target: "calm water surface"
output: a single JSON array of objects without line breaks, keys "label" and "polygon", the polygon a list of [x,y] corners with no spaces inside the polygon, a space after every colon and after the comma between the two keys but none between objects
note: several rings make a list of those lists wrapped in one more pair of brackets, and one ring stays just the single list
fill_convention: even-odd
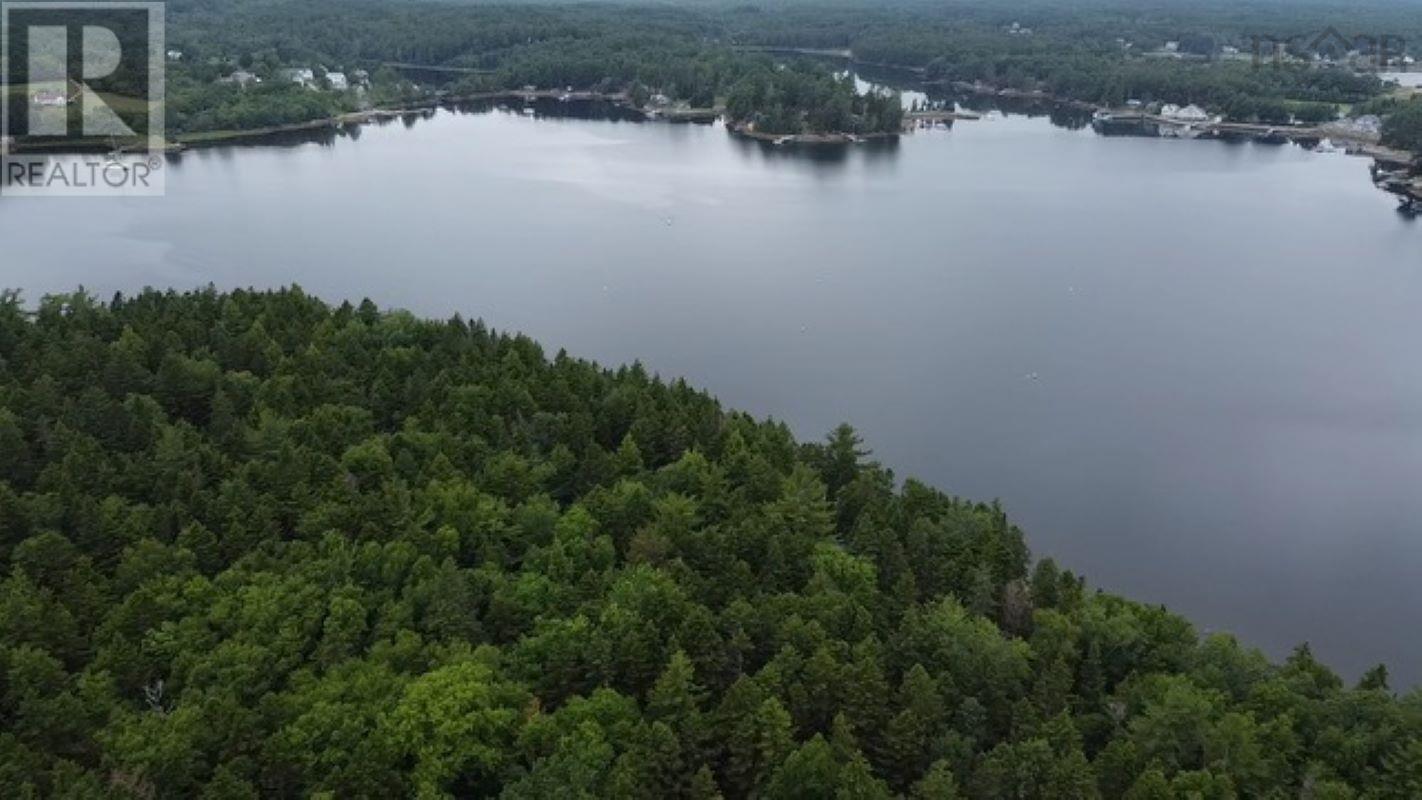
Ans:
[{"label": "calm water surface", "polygon": [[436,317],[459,311],[609,364],[638,359],[666,376],[685,376],[737,407],[787,420],[802,437],[818,437],[842,420],[853,421],[884,463],[965,497],[1002,498],[1040,553],[1050,553],[1105,587],[1181,610],[1207,629],[1231,629],[1278,656],[1303,639],[1347,674],[1386,660],[1402,683],[1422,680],[1422,580],[1422,231],[1368,182],[1367,161],[1288,147],[1103,137],[1020,116],[960,123],[951,131],[918,132],[898,144],[809,153],[737,142],[715,127],[530,117],[497,111],[375,127],[319,145],[192,152],[170,167],[166,199],[124,201],[0,200],[1,283],[37,295],[82,285],[101,293],[152,286],[276,286],[294,282],[330,300],[367,297]]}]

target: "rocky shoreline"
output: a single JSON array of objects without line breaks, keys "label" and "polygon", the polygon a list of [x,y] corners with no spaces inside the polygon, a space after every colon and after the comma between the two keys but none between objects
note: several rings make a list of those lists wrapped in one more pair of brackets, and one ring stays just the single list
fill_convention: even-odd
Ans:
[{"label": "rocky shoreline", "polygon": [[727,129],[730,135],[778,145],[794,144],[799,145],[839,145],[860,143],[872,140],[898,138],[900,132],[879,132],[859,134],[835,132],[786,134],[757,131],[752,127],[744,124],[728,124]]}]

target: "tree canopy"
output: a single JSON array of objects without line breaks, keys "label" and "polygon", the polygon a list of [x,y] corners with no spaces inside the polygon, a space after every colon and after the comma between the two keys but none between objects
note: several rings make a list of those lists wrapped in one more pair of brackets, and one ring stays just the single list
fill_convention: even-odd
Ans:
[{"label": "tree canopy", "polygon": [[1088,589],[1081,578],[1029,553],[1022,534],[997,505],[964,501],[886,471],[847,425],[821,443],[797,443],[785,426],[724,409],[708,394],[632,365],[609,370],[461,318],[429,322],[367,302],[332,307],[294,288],[268,292],[147,292],[100,302],[83,293],[46,297],[30,308],[11,292],[0,298],[0,778],[9,797],[258,797],[1109,798],[1240,797],[1415,798],[1422,783],[1422,694],[1396,699],[1380,669],[1350,689],[1303,645],[1279,665],[1222,633],[1205,637],[1169,611]]},{"label": "tree canopy", "polygon": [[[1275,4],[1262,0],[1222,3],[1120,3],[1108,0],[1071,4],[1031,2],[1007,6],[982,0],[929,3],[920,0],[748,3],[728,1],[671,3],[463,2],[342,0],[172,0],[169,42],[184,54],[170,69],[169,129],[180,132],[254,128],[326,117],[370,103],[399,105],[418,96],[428,103],[437,91],[468,94],[536,87],[626,92],[641,99],[656,94],[705,110],[724,102],[732,118],[776,133],[897,131],[899,107],[875,96],[859,97],[833,78],[843,61],[779,73],[792,49],[851,55],[857,63],[896,66],[947,91],[962,83],[1034,92],[1091,104],[1120,105],[1128,100],[1201,105],[1237,120],[1330,119],[1343,104],[1361,103],[1385,93],[1381,81],[1343,64],[1315,62],[1317,36],[1345,19],[1363,57],[1401,57],[1401,43],[1422,40],[1415,12],[1381,2],[1364,9],[1330,0],[1291,10],[1284,25]],[[281,74],[290,67],[368,70],[372,76],[369,96],[355,90],[309,97]],[[421,87],[383,68],[393,62],[468,71],[426,74]],[[239,67],[280,86],[240,87],[215,82]],[[1267,43],[1286,43],[1287,58],[1276,59]],[[774,58],[747,50],[775,50]]]}]

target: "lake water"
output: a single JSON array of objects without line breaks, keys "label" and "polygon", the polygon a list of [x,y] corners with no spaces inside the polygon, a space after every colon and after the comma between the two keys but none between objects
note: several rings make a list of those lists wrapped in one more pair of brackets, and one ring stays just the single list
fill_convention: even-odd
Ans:
[{"label": "lake water", "polygon": [[370,298],[435,317],[459,312],[610,364],[638,359],[665,376],[685,376],[733,406],[786,420],[800,436],[816,438],[848,419],[887,465],[965,497],[1002,499],[1034,545],[1105,587],[1188,614],[1203,629],[1230,629],[1278,656],[1303,639],[1346,674],[1386,660],[1400,683],[1422,681],[1422,580],[1422,226],[1396,214],[1393,199],[1371,187],[1366,160],[1284,146],[1105,137],[1021,116],[958,123],[951,131],[920,131],[896,143],[825,150],[777,148],[735,140],[719,127],[446,111],[429,120],[373,126],[317,144],[191,152],[169,166],[167,198],[108,201],[0,199],[1,283],[37,295],[83,285],[102,294],[151,286],[276,286],[294,282],[330,300]]}]

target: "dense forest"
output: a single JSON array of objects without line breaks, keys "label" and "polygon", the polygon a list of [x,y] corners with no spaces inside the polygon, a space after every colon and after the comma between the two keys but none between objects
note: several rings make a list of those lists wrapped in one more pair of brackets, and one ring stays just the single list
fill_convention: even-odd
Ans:
[{"label": "dense forest", "polygon": [[274,292],[147,292],[102,303],[80,292],[25,304],[13,293],[0,298],[0,776],[7,797],[896,798],[1285,798],[1401,800],[1422,796],[1422,692],[1396,698],[1380,666],[1350,689],[1302,645],[1280,665],[1222,633],[1203,636],[1176,614],[1097,591],[1029,550],[1000,507],[960,500],[879,466],[848,425],[818,443],[798,443],[784,426],[724,409],[708,394],[631,365],[611,371],[460,318],[430,322],[365,303],[333,307],[293,289]]},{"label": "dense forest", "polygon": [[1422,153],[1422,99],[1414,99],[1408,102],[1399,104],[1388,114],[1382,131],[1383,141],[1387,145],[1417,153]]},{"label": "dense forest", "polygon": [[[704,2],[620,4],[485,3],[349,0],[176,0],[169,4],[170,41],[185,57],[169,67],[174,84],[171,129],[181,132],[265,126],[411,96],[409,82],[387,71],[374,82],[375,97],[304,98],[297,92],[268,89],[254,97],[214,82],[232,69],[247,69],[269,79],[288,66],[376,70],[390,62],[475,70],[440,87],[456,93],[517,89],[527,85],[659,94],[697,108],[750,101],[755,108],[742,114],[787,132],[816,127],[816,107],[784,105],[786,96],[828,98],[834,107],[818,116],[844,119],[844,102],[862,106],[873,102],[842,97],[829,82],[831,67],[821,64],[822,79],[780,91],[762,91],[765,58],[745,51],[746,47],[792,47],[847,51],[862,62],[899,65],[944,85],[979,82],[993,87],[1035,91],[1090,103],[1118,105],[1131,98],[1147,102],[1196,103],[1239,120],[1325,119],[1385,92],[1379,80],[1346,67],[1309,65],[1318,33],[1333,27],[1346,31],[1363,49],[1387,36],[1390,52],[1422,38],[1422,23],[1406,6],[1377,3],[1366,8],[1325,3],[1282,11],[1271,1],[1190,4],[1102,0],[1069,5],[1041,0],[1010,5],[968,0],[944,4],[899,0],[885,4],[858,2]],[[876,109],[849,111],[859,129],[890,130]],[[1285,43],[1289,60],[1252,60],[1262,41]]]},{"label": "dense forest", "polygon": [[730,88],[725,101],[726,118],[733,123],[747,124],[759,131],[778,133],[871,133],[900,132],[905,114],[898,92],[870,92],[859,95],[852,77],[829,74],[820,65],[797,63],[778,68],[768,62],[759,70],[749,71]]}]

